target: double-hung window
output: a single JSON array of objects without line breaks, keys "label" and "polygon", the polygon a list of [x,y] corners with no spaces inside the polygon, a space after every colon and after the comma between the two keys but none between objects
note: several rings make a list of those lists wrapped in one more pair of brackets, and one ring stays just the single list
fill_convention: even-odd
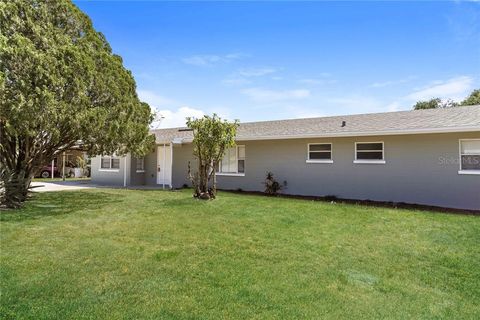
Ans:
[{"label": "double-hung window", "polygon": [[216,170],[217,174],[222,175],[244,175],[245,171],[245,145],[237,145],[237,146],[230,148],[226,151],[224,156],[220,162],[217,166]]},{"label": "double-hung window", "polygon": [[101,159],[101,164],[100,168],[104,170],[118,170],[120,167],[120,159],[116,157],[110,156],[102,156]]},{"label": "double-hung window", "polygon": [[144,159],[143,157],[141,158],[135,158],[136,162],[136,172],[144,172]]},{"label": "double-hung window", "polygon": [[385,164],[384,146],[384,142],[356,142],[355,145],[355,158],[354,163],[360,163]]},{"label": "double-hung window", "polygon": [[480,139],[465,139],[460,141],[460,169],[459,174],[480,174]]},{"label": "double-hung window", "polygon": [[306,163],[333,163],[332,154],[332,144],[330,143],[310,143],[312,144],[308,144],[308,151]]}]

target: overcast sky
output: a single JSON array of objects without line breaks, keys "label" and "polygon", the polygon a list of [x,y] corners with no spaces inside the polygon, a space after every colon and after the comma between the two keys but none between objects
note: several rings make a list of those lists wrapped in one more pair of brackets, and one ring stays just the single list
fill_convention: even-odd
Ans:
[{"label": "overcast sky", "polygon": [[364,2],[302,2],[171,2],[149,1],[74,1],[90,17],[96,29],[104,34],[115,52],[123,57],[125,66],[132,71],[137,83],[139,96],[166,117],[160,127],[183,126],[185,116],[199,116],[215,112],[224,118],[250,121],[403,110],[410,109],[417,100],[436,97],[460,100],[480,85],[480,2]]}]

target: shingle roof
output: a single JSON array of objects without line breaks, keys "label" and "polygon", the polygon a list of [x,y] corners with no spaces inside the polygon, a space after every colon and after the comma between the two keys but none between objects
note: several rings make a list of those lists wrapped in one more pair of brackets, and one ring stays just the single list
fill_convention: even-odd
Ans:
[{"label": "shingle roof", "polygon": [[[480,131],[480,105],[449,108],[405,111],[352,115],[297,119],[241,123],[237,131],[237,140],[258,140],[281,139],[314,137],[356,136],[431,133],[445,132]],[[157,142],[169,142],[175,140],[187,142],[191,140],[193,136],[191,131],[182,131],[182,128],[151,130],[155,133]],[[341,126],[344,120],[346,125]]]}]

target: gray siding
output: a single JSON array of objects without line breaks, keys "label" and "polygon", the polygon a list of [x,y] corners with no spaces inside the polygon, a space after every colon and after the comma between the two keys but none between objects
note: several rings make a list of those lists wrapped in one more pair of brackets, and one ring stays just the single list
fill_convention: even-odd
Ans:
[{"label": "gray siding", "polygon": [[[223,189],[240,189],[254,191],[262,191],[266,171],[272,171],[279,182],[287,181],[287,186],[282,192],[290,194],[319,196],[332,195],[342,198],[413,203],[467,209],[480,209],[480,175],[459,175],[459,138],[480,138],[480,132],[467,133],[433,134],[315,139],[301,139],[258,141],[249,141],[239,143],[246,146],[246,171],[244,177],[217,176],[218,186]],[[354,164],[355,153],[354,142],[384,141],[385,145],[385,156],[386,164]],[[184,184],[190,184],[187,178],[187,164],[192,158],[192,145],[188,144],[180,147],[174,146],[173,165],[173,187],[180,187]],[[328,142],[333,143],[333,164],[307,163],[307,143]]]}]

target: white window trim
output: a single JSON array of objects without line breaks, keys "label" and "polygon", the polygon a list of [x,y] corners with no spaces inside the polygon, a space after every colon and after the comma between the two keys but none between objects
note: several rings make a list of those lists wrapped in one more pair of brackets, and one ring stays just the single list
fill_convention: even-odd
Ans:
[{"label": "white window trim", "polygon": [[[363,141],[359,142],[355,142],[355,151],[354,149],[355,155],[355,160],[352,162],[355,164],[386,164],[385,156],[385,152],[384,141]],[[370,160],[362,159],[357,159],[357,144],[366,144],[369,143],[381,143],[382,145],[382,158],[381,160],[375,159]],[[379,151],[370,150],[372,151],[367,150],[366,152],[377,152]],[[360,150],[363,152],[366,150]]]},{"label": "white window trim", "polygon": [[[333,144],[330,142],[320,142],[316,143],[308,143],[307,146],[307,158],[306,163],[315,163],[332,164],[333,162]],[[323,144],[329,144],[330,146],[330,151],[311,151],[314,152],[330,152],[331,156],[331,158],[329,159],[310,159],[310,145],[320,145]]]},{"label": "white window trim", "polygon": [[236,176],[241,177],[245,176],[245,173],[222,173],[216,172],[215,175],[218,176]]},{"label": "white window trim", "polygon": [[[100,165],[98,171],[103,172],[119,172],[120,170],[120,168],[111,168],[112,163],[112,159],[119,159],[120,162],[120,158],[119,157],[111,156],[100,156]],[[102,168],[102,159],[109,159],[110,168]]]},{"label": "white window trim", "polygon": [[145,158],[143,157],[141,158],[135,158],[135,163],[135,167],[137,167],[137,163],[136,161],[139,161],[137,160],[142,159],[143,165],[142,164],[143,169],[136,169],[136,173],[144,173],[145,171]]},{"label": "white window trim", "polygon": [[480,170],[462,170],[462,155],[466,155],[467,154],[462,154],[462,142],[465,141],[480,141],[480,138],[474,138],[470,139],[459,139],[459,169],[458,174],[461,175],[480,175]]},{"label": "white window trim", "polygon": [[306,163],[319,163],[332,164],[333,162],[333,160],[326,160],[328,159],[322,160],[318,160],[320,159],[314,160],[310,160],[308,159],[307,158]]},{"label": "white window trim", "polygon": [[[241,172],[219,172],[215,172],[215,175],[218,176],[237,176],[242,177],[240,176],[245,176],[245,172],[239,173]],[[237,163],[237,171],[238,171],[238,160],[239,162],[238,153],[238,148],[241,147],[245,148],[245,155],[246,153],[246,149],[245,145],[236,145],[235,148],[235,160]],[[221,161],[217,164],[219,165],[219,170],[221,167]],[[246,161],[246,155],[245,158],[242,160]]]},{"label": "white window trim", "polygon": [[480,170],[459,170],[458,173],[460,175],[480,175]]},{"label": "white window trim", "polygon": [[104,172],[118,172],[121,170],[117,169],[100,169],[97,171]]},{"label": "white window trim", "polygon": [[354,160],[353,163],[356,164],[386,164],[386,161],[384,160]]}]

